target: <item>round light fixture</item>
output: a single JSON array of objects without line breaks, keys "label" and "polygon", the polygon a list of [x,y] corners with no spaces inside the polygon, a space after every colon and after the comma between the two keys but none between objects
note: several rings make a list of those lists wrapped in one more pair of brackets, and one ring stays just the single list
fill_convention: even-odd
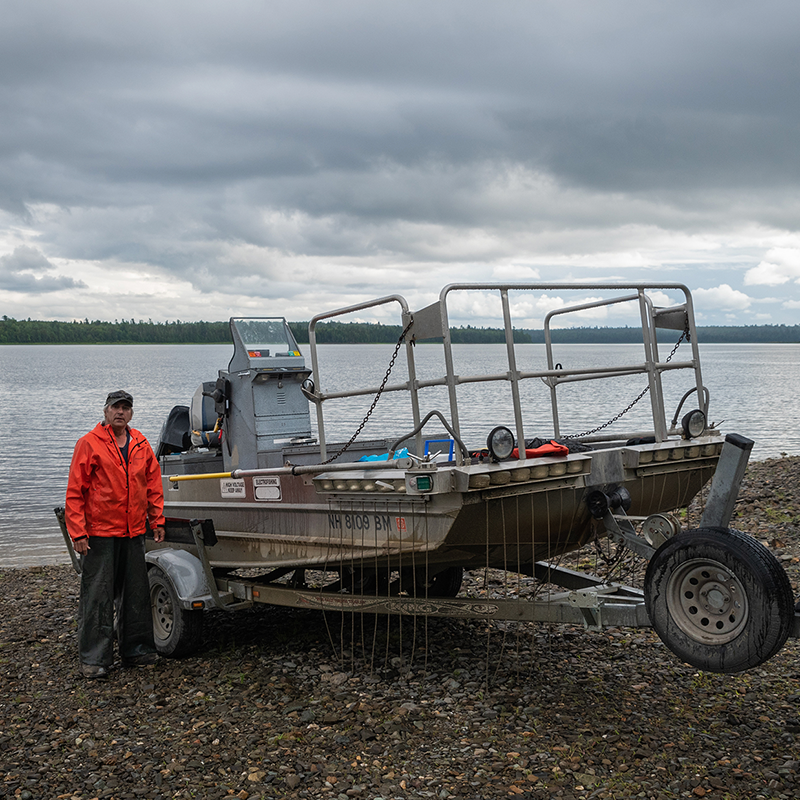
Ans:
[{"label": "round light fixture", "polygon": [[514,436],[510,429],[504,426],[498,426],[491,431],[487,439],[487,448],[493,461],[497,461],[504,460],[509,458],[515,446]]},{"label": "round light fixture", "polygon": [[682,418],[681,425],[683,438],[688,439],[696,438],[702,435],[706,429],[706,416],[701,410],[697,409],[689,412]]},{"label": "round light fixture", "polygon": [[320,402],[319,398],[316,394],[316,389],[314,381],[310,378],[306,378],[301,384],[301,393],[310,401],[316,403]]}]

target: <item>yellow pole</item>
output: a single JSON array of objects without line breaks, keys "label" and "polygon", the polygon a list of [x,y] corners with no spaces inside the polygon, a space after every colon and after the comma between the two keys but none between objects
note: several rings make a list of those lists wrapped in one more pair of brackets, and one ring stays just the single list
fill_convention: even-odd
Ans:
[{"label": "yellow pole", "polygon": [[169,480],[173,482],[210,479],[219,478],[228,478],[232,477],[232,472],[227,472],[225,473],[208,473],[193,475],[189,475],[169,476]]}]

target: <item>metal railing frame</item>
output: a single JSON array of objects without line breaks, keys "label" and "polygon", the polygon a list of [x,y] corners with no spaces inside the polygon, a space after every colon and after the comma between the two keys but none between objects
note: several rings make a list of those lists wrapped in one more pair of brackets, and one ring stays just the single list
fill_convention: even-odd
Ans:
[{"label": "metal railing frame", "polygon": [[[312,371],[316,382],[316,410],[322,460],[327,457],[323,405],[328,400],[376,394],[380,387],[365,387],[347,391],[324,393],[319,385],[319,366],[315,326],[322,321],[391,303],[400,304],[403,329],[412,322],[404,341],[408,375],[407,381],[385,385],[383,392],[407,391],[410,395],[414,427],[418,428],[421,420],[419,390],[444,385],[448,395],[451,425],[457,436],[461,435],[456,387],[470,383],[504,381],[510,383],[517,442],[525,442],[525,435],[520,388],[521,381],[537,378],[549,385],[555,437],[561,435],[558,411],[557,389],[560,384],[641,374],[647,375],[653,422],[652,434],[659,443],[675,432],[667,423],[663,394],[662,374],[668,370],[693,369],[699,404],[707,414],[707,391],[703,386],[691,293],[685,285],[676,283],[591,284],[465,283],[447,285],[442,289],[437,302],[418,312],[410,312],[405,298],[397,294],[341,308],[315,316],[309,323],[309,339]],[[639,364],[583,369],[557,369],[554,361],[551,323],[555,319],[567,314],[614,305],[625,302],[638,302],[641,321],[645,361]],[[447,301],[451,294],[464,291],[500,292],[508,369],[502,373],[464,376],[455,374]],[[517,366],[509,292],[566,291],[626,291],[635,293],[570,306],[549,312],[543,320],[547,363],[547,370],[520,371]],[[425,380],[417,380],[413,346],[415,342],[436,337],[442,337],[445,366],[444,377]],[[660,361],[657,331],[658,327],[682,330],[674,324],[676,319],[684,319],[692,355],[690,361]],[[655,307],[647,292],[660,291],[681,291],[685,302],[665,309]],[[617,440],[622,435],[586,437],[586,441]],[[422,433],[417,431],[414,438],[418,453],[422,452]],[[456,450],[456,463],[463,463],[462,454]],[[660,316],[672,324],[657,325]]]}]

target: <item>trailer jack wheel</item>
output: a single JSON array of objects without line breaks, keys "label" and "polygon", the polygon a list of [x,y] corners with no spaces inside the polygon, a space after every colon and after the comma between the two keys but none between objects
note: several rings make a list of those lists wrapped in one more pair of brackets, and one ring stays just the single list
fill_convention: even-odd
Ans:
[{"label": "trailer jack wheel", "polygon": [[162,656],[177,657],[185,655],[193,651],[201,644],[202,636],[203,612],[190,610],[182,608],[172,583],[159,567],[151,567],[148,573],[155,645],[157,650]]},{"label": "trailer jack wheel", "polygon": [[652,624],[660,638],[676,655],[693,666],[714,672],[733,673],[760,665],[780,650],[789,636],[794,616],[792,589],[787,575],[774,555],[752,537],[731,529],[705,528],[677,534],[662,545],[649,562],[644,584],[645,604]]}]

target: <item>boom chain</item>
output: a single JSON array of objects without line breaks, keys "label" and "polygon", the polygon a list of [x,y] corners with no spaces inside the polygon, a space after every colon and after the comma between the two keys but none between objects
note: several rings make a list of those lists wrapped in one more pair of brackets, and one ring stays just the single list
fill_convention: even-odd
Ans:
[{"label": "boom chain", "polygon": [[370,407],[362,421],[349,441],[336,453],[320,464],[326,464],[331,463],[344,453],[350,448],[362,431],[374,410],[384,390],[393,368],[400,349],[407,333],[413,324],[413,320],[411,320],[404,329],[399,338],[383,379]]},{"label": "boom chain", "polygon": [[[606,422],[592,429],[576,434],[566,435],[561,438],[566,439],[577,439],[594,434],[608,427],[630,411],[650,390],[649,383],[642,391],[628,406],[615,416]],[[689,339],[689,330],[687,326],[674,346],[664,363],[669,363],[677,351],[682,342]]]}]

